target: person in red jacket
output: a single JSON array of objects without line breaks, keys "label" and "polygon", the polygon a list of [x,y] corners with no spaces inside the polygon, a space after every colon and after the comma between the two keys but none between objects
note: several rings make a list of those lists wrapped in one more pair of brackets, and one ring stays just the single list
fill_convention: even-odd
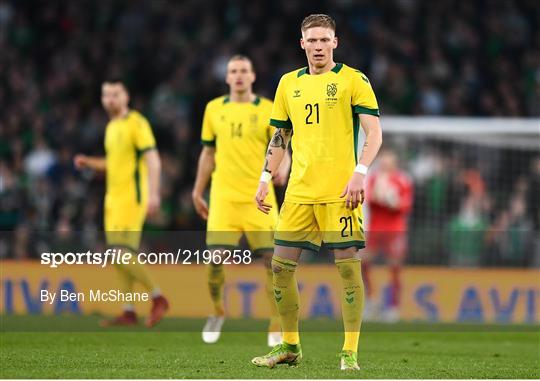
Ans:
[{"label": "person in red jacket", "polygon": [[369,210],[369,218],[367,240],[367,249],[364,254],[362,266],[362,273],[366,289],[366,300],[365,317],[373,319],[376,314],[376,308],[372,297],[373,291],[370,276],[370,263],[376,255],[384,254],[390,269],[390,281],[391,291],[389,308],[382,311],[382,318],[386,321],[399,321],[399,310],[401,285],[400,280],[400,270],[406,255],[408,218],[413,203],[413,183],[407,174],[399,168],[398,158],[394,151],[385,148],[379,155],[379,164],[373,173],[368,177],[366,185],[366,197]]}]

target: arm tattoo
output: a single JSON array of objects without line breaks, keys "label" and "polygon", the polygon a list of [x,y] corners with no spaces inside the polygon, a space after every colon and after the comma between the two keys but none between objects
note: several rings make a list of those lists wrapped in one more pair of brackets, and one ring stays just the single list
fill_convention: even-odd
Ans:
[{"label": "arm tattoo", "polygon": [[265,162],[264,166],[263,171],[270,173],[272,173],[268,168],[268,159],[266,159]]},{"label": "arm tattoo", "polygon": [[273,155],[272,148],[280,148],[286,151],[287,147],[285,142],[284,136],[288,137],[291,133],[291,130],[287,129],[280,129],[278,128],[272,138],[270,142],[263,170],[267,172],[272,173],[272,171],[268,169],[268,162],[269,156]]},{"label": "arm tattoo", "polygon": [[277,129],[271,140],[270,145],[272,147],[276,147],[284,149],[286,149],[286,147],[284,139],[281,133],[282,129]]},{"label": "arm tattoo", "polygon": [[268,156],[271,156],[272,154],[272,149],[269,148],[267,151],[267,158],[266,158],[263,170],[264,171],[271,173],[272,173],[268,168]]}]

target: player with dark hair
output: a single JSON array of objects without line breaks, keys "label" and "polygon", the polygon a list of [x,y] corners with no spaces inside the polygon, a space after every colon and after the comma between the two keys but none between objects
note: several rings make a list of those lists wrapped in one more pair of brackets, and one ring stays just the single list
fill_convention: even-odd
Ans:
[{"label": "player with dark hair", "polygon": [[[155,214],[160,208],[160,171],[161,165],[159,155],[151,128],[145,117],[138,112],[129,108],[129,93],[125,84],[121,79],[114,78],[103,82],[101,97],[102,104],[110,118],[105,135],[105,157],[92,157],[80,154],[75,156],[74,161],[76,168],[81,169],[87,168],[106,172],[106,190],[104,212],[104,227],[108,246],[125,250],[134,253],[138,250],[143,226],[147,214]],[[133,293],[134,282],[139,282],[152,296],[152,307],[150,315],[145,322],[148,328],[158,323],[169,308],[169,304],[142,264],[134,263],[126,265],[116,265],[122,285],[122,292]],[[119,317],[104,321],[102,325],[135,325],[138,321],[133,305],[129,303],[124,306],[124,311]]]}]

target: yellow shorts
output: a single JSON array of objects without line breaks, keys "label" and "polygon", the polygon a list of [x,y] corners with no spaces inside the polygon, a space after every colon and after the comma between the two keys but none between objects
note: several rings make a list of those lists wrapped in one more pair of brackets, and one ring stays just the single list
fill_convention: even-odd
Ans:
[{"label": "yellow shorts", "polygon": [[273,251],[273,235],[276,225],[278,216],[277,203],[271,201],[273,206],[269,214],[267,215],[258,210],[254,202],[246,203],[233,202],[224,200],[212,200],[209,207],[209,214],[207,224],[207,234],[206,243],[209,248],[233,248],[238,246],[242,234],[245,234],[250,247],[255,253],[265,251]]},{"label": "yellow shorts", "polygon": [[146,202],[136,203],[131,198],[121,197],[114,197],[106,196],[104,208],[104,227],[107,245],[112,246],[117,246],[126,247],[136,251],[139,248],[142,230],[146,214]]},{"label": "yellow shorts", "polygon": [[365,236],[363,228],[363,219],[361,207],[351,210],[346,208],[345,202],[321,204],[300,204],[285,201],[281,208],[274,241],[276,245],[301,248],[318,251],[323,241],[329,249],[334,249],[354,247],[360,249],[365,247]]}]

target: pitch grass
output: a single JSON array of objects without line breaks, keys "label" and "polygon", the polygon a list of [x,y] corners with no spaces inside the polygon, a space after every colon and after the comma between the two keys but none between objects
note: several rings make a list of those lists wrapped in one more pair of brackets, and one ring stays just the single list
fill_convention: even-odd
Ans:
[{"label": "pitch grass", "polygon": [[97,317],[57,317],[1,316],[0,349],[0,378],[329,378],[540,378],[540,333],[537,326],[520,326],[516,327],[401,323],[396,325],[365,324],[361,338],[360,360],[361,372],[343,373],[338,368],[338,356],[343,336],[337,323],[326,321],[312,321],[301,324],[308,331],[301,334],[304,358],[299,367],[279,366],[273,369],[257,368],[250,363],[251,358],[267,352],[264,322],[244,320],[227,322],[221,340],[215,345],[202,344],[199,330],[203,324],[203,320],[167,319],[155,329],[103,330],[97,328]]}]

